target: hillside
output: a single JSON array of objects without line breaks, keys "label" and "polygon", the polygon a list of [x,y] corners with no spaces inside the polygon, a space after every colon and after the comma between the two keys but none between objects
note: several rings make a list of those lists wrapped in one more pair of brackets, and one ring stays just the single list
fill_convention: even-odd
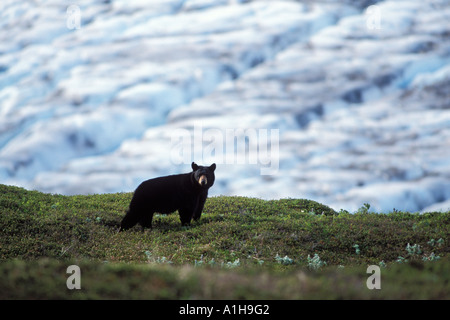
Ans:
[{"label": "hillside", "polygon": [[[342,211],[338,213],[317,202],[298,199],[264,200],[240,197],[213,197],[208,199],[201,220],[188,227],[181,227],[177,214],[155,217],[153,230],[141,231],[139,226],[124,233],[117,233],[118,226],[131,198],[131,193],[106,194],[83,196],[62,196],[0,185],[0,299],[17,298],[98,298],[245,299],[354,298],[402,298],[449,299],[450,286],[448,270],[450,265],[448,240],[450,212],[417,214],[404,212],[372,213],[365,206],[353,214]],[[82,290],[68,290],[65,285],[67,265],[78,264],[82,271]],[[366,269],[368,265],[381,265],[382,290],[368,290],[365,284],[368,276]]]}]

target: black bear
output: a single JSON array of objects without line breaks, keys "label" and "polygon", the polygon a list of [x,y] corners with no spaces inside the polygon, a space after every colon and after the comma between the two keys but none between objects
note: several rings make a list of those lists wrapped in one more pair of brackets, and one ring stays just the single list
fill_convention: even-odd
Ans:
[{"label": "black bear", "polygon": [[135,191],[130,204],[129,209],[122,221],[119,231],[123,231],[132,227],[138,223],[144,228],[151,228],[153,215],[156,212],[164,214],[168,214],[178,210],[182,225],[189,225],[192,218],[197,221],[200,217],[208,194],[208,190],[214,183],[215,177],[214,172],[216,168],[215,163],[208,167],[204,166],[199,166],[193,162],[191,165],[193,171],[189,173],[166,176],[147,180],[141,183]]}]

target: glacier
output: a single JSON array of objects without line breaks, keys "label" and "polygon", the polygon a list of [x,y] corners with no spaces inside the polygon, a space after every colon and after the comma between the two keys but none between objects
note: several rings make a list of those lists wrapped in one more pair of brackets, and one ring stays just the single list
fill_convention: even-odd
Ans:
[{"label": "glacier", "polygon": [[[78,194],[133,191],[141,181],[156,176],[189,171],[191,161],[207,165],[217,161],[216,183],[209,194],[250,196],[268,199],[289,198],[307,198],[321,202],[339,210],[355,211],[366,202],[376,211],[406,210],[411,211],[446,210],[450,208],[450,16],[450,0],[327,1],[201,0],[128,1],[120,0],[81,0],[66,4],[56,0],[20,1],[3,0],[0,5],[0,182],[53,193]],[[177,145],[176,133],[184,133],[187,143]],[[277,169],[269,174],[261,174],[271,163]],[[262,147],[272,140],[264,158]]]}]

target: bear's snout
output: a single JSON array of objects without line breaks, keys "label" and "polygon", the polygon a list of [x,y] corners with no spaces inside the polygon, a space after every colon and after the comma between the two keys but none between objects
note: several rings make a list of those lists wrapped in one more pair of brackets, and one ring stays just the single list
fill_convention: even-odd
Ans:
[{"label": "bear's snout", "polygon": [[206,175],[201,175],[198,181],[201,186],[206,186],[207,184],[207,179]]}]

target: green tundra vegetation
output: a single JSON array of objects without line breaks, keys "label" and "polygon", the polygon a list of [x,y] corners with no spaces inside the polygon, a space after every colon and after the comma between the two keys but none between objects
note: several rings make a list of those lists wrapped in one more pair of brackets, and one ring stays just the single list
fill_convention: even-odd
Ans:
[{"label": "green tundra vegetation", "polygon": [[[65,196],[26,190],[22,188],[0,185],[0,299],[450,299],[450,266],[449,249],[450,212],[411,213],[395,211],[383,213],[371,212],[369,204],[362,204],[357,212],[335,211],[327,206],[310,200],[298,199],[263,200],[254,198],[221,196],[208,198],[200,220],[187,227],[181,226],[177,213],[169,215],[155,215],[152,230],[141,231],[140,226],[118,233],[120,222],[128,207],[132,193]],[[71,265],[78,265],[81,271],[81,290],[69,290],[66,285],[69,275],[66,268]],[[366,270],[371,264],[380,267],[381,289],[370,290],[366,285],[371,273]]]}]

